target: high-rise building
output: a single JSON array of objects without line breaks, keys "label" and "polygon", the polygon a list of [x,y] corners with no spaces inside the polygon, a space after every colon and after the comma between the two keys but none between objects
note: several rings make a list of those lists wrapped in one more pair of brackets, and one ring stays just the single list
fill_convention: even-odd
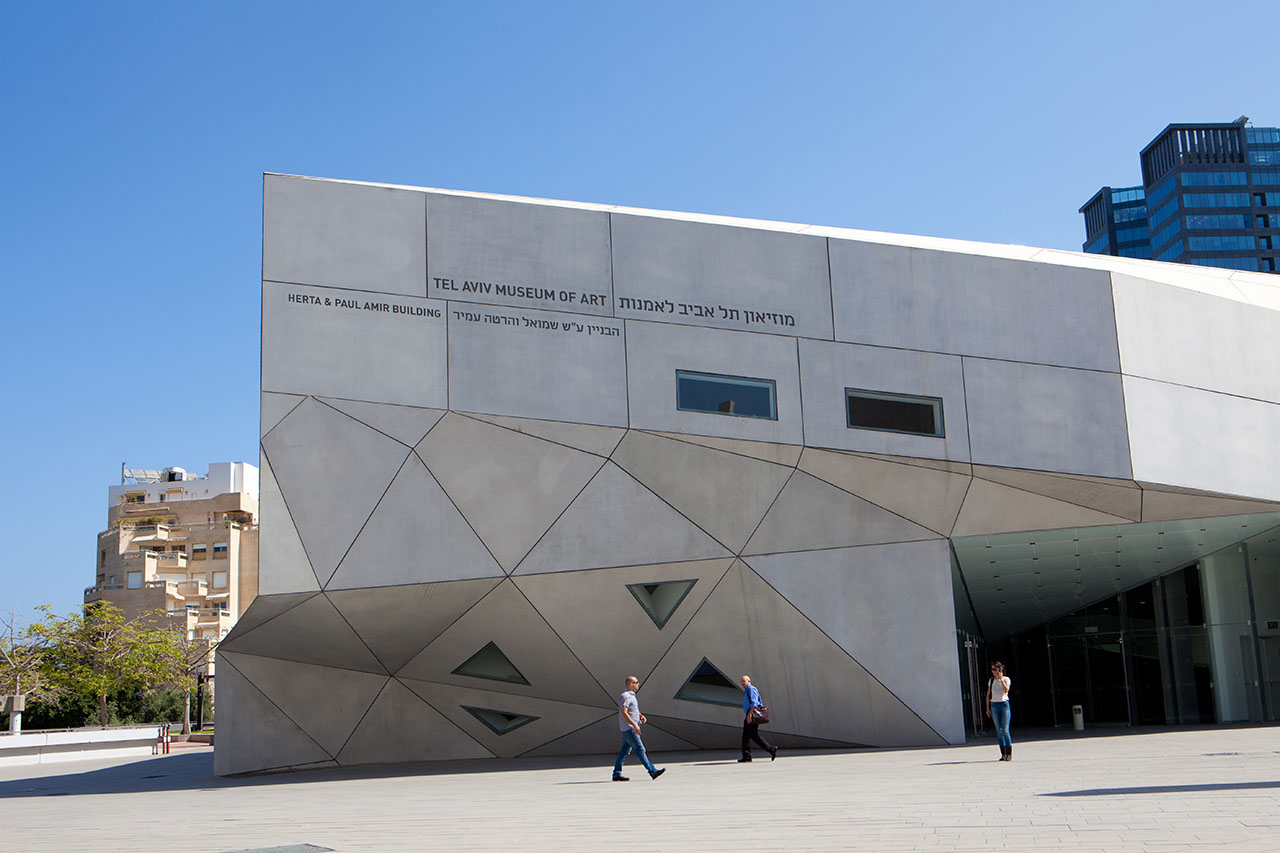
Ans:
[{"label": "high-rise building", "polygon": [[1141,151],[1142,187],[1101,188],[1081,209],[1086,225],[1085,252],[1252,271],[1276,272],[1277,249],[1280,245],[1280,127],[1250,127],[1246,116],[1230,123],[1170,124]]},{"label": "high-rise building", "polygon": [[85,590],[85,602],[110,601],[131,617],[147,610],[159,610],[184,621],[189,638],[218,642],[258,593],[258,469],[249,463],[212,463],[204,478],[176,467],[154,470],[122,468],[122,484],[109,487],[107,529],[98,534],[95,585]]}]

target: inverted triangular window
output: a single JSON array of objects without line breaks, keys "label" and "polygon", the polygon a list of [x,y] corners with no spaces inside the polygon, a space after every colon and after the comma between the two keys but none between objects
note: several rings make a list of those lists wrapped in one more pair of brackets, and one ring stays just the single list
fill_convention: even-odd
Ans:
[{"label": "inverted triangular window", "polygon": [[697,580],[678,580],[661,582],[629,584],[627,588],[659,629],[662,629],[695,584]]},{"label": "inverted triangular window", "polygon": [[496,734],[501,736],[540,718],[535,716],[467,706],[460,706]]},{"label": "inverted triangular window", "polygon": [[682,700],[729,706],[742,706],[742,690],[704,657],[674,698]]},{"label": "inverted triangular window", "polygon": [[528,685],[528,681],[500,649],[492,642],[490,642],[451,672],[454,674],[499,681],[510,683]]}]

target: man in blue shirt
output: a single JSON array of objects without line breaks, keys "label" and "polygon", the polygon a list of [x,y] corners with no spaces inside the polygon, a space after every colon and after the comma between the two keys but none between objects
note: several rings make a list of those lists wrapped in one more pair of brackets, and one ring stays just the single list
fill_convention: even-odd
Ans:
[{"label": "man in blue shirt", "polygon": [[623,762],[633,750],[653,780],[665,773],[665,768],[660,769],[655,767],[647,756],[640,734],[640,725],[648,721],[639,709],[636,694],[639,684],[637,676],[630,676],[625,679],[625,690],[619,697],[619,723],[622,736],[622,745],[616,760],[612,777],[612,781],[630,781],[622,774]]},{"label": "man in blue shirt", "polygon": [[742,738],[742,756],[738,763],[752,762],[750,744],[752,740],[771,755],[771,760],[775,760],[778,750],[759,735],[759,724],[752,721],[751,708],[763,706],[758,689],[751,682],[751,678],[747,675],[743,675],[739,681],[744,691],[744,724]]}]

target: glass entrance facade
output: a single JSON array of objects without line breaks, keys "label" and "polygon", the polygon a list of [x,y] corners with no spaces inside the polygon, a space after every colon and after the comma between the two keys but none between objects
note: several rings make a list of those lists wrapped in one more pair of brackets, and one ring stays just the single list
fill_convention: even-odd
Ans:
[{"label": "glass entrance facade", "polygon": [[[982,661],[1003,660],[1014,680],[1014,724],[1021,726],[1071,725],[1073,705],[1082,705],[1086,725],[1161,725],[1280,721],[1280,527],[1273,527],[1185,565],[1099,599],[1031,629],[982,646]],[[961,657],[962,674],[973,669],[965,654]],[[972,624],[968,628],[962,639],[972,639]]]}]

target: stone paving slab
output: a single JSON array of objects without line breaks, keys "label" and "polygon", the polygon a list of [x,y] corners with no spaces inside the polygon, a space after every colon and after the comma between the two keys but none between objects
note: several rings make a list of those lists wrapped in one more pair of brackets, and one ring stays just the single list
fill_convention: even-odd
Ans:
[{"label": "stone paving slab", "polygon": [[5,849],[30,851],[238,851],[311,846],[339,851],[400,850],[829,850],[1244,851],[1280,851],[1280,726],[1162,731],[1080,737],[1061,736],[1015,743],[1014,762],[1000,763],[992,742],[931,749],[782,752],[778,761],[737,765],[734,753],[698,752],[654,756],[669,772],[653,782],[632,762],[629,783],[609,782],[611,759],[603,757],[376,766],[226,779],[212,776],[212,749],[192,746],[165,757],[0,769],[0,821]]}]

